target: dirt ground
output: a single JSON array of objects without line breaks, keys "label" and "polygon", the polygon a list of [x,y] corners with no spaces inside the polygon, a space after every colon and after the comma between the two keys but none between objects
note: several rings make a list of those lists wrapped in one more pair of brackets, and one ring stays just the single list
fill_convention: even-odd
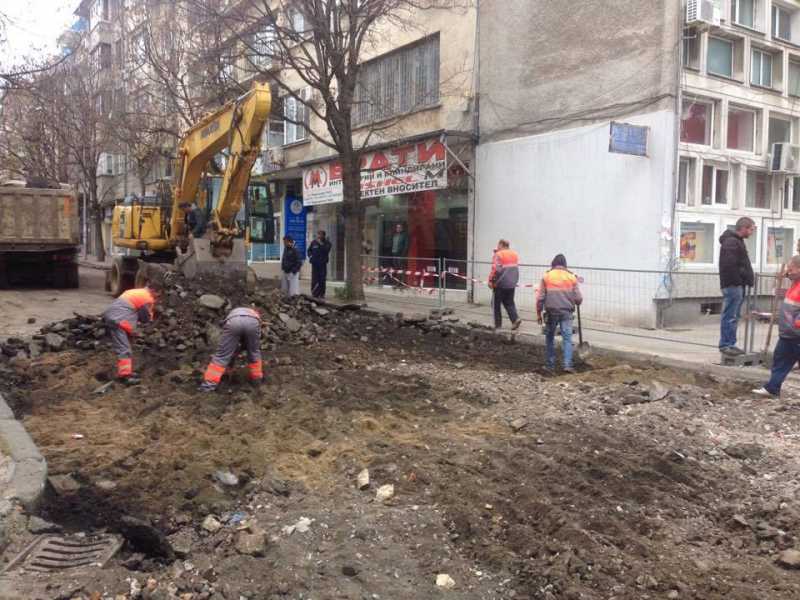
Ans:
[{"label": "dirt ground", "polygon": [[[780,401],[753,400],[747,384],[652,366],[599,361],[573,375],[545,375],[539,349],[471,328],[428,329],[397,319],[353,312],[318,314],[308,309],[305,324],[315,337],[284,335],[270,345],[267,385],[252,390],[238,373],[215,395],[198,395],[195,390],[207,351],[136,348],[144,385],[98,392],[114,362],[106,348],[48,353],[31,362],[18,361],[0,385],[47,459],[51,475],[68,475],[78,484],[73,492],[49,491],[40,515],[70,532],[125,531],[124,514],[145,520],[167,536],[179,558],[161,559],[153,544],[128,535],[128,544],[106,569],[91,571],[77,584],[55,578],[42,598],[322,599],[642,599],[751,600],[800,598],[800,573],[777,563],[781,551],[800,547],[800,500],[797,451],[800,444],[800,404],[790,397]],[[253,552],[240,542],[263,534],[267,545]],[[375,498],[378,487],[392,483],[395,496],[383,502]],[[5,549],[5,562],[29,539],[23,536]],[[366,467],[371,486],[360,491],[355,480]],[[235,486],[220,483],[219,470],[236,475]],[[435,585],[440,574],[453,578],[453,590]],[[215,532],[203,527],[210,514],[221,527]]]},{"label": "dirt ground", "polygon": [[[72,317],[74,311],[90,314],[100,313],[107,306],[109,298],[104,289],[104,274],[102,270],[86,268],[80,270],[80,289],[31,288],[2,290],[0,294],[0,339],[13,336],[26,336],[37,332],[44,324]],[[28,319],[35,319],[34,323],[28,323]]]}]

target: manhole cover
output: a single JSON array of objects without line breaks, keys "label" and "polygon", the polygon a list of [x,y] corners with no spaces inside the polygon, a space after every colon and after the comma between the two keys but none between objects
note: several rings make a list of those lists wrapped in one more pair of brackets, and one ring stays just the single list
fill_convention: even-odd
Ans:
[{"label": "manhole cover", "polygon": [[84,537],[74,536],[48,536],[38,537],[10,563],[3,573],[9,573],[13,571],[20,571],[50,573],[87,566],[102,567],[113,557],[123,544],[122,538],[111,535],[89,536]]}]

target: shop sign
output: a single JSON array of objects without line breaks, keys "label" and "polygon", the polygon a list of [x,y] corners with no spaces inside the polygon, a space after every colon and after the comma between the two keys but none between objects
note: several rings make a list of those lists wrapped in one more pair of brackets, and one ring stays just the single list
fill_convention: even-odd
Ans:
[{"label": "shop sign", "polygon": [[296,247],[303,261],[306,256],[306,210],[301,200],[290,196],[286,196],[285,201],[285,234],[293,238]]},{"label": "shop sign", "polygon": [[[446,150],[444,144],[438,140],[429,140],[390,149],[366,153],[361,158],[361,195],[362,199],[447,188],[447,171]],[[303,201],[306,206],[339,202],[343,201],[342,170],[341,163],[336,161],[310,167],[303,172]]]}]

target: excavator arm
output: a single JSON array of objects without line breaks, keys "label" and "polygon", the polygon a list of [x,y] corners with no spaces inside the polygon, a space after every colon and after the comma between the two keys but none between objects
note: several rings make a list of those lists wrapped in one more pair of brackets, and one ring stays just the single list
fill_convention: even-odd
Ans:
[{"label": "excavator arm", "polygon": [[262,134],[270,112],[271,96],[268,84],[256,83],[250,91],[204,118],[186,133],[180,145],[178,178],[174,186],[170,231],[174,238],[183,235],[183,213],[179,208],[181,204],[194,202],[205,170],[215,155],[226,149],[228,154],[218,202],[211,215],[210,221],[211,249],[215,258],[223,258],[230,255],[234,237],[238,234],[235,218],[241,207],[245,191],[249,182],[251,169],[259,153]]}]

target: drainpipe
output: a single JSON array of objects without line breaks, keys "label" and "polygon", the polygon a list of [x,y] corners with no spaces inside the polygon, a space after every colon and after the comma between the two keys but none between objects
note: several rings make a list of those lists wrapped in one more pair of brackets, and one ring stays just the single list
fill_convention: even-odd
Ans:
[{"label": "drainpipe", "polygon": [[481,4],[480,0],[476,0],[475,8],[476,12],[475,20],[476,24],[474,44],[474,76],[473,121],[472,125],[473,129],[473,169],[474,177],[468,178],[468,202],[471,198],[471,204],[468,213],[471,219],[470,235],[471,241],[466,271],[465,275],[469,278],[467,293],[467,302],[472,303],[474,299],[474,285],[471,281],[474,276],[470,267],[470,261],[474,261],[476,256],[476,232],[478,197],[478,188],[477,184],[478,172],[477,154],[480,141],[480,19]]}]

